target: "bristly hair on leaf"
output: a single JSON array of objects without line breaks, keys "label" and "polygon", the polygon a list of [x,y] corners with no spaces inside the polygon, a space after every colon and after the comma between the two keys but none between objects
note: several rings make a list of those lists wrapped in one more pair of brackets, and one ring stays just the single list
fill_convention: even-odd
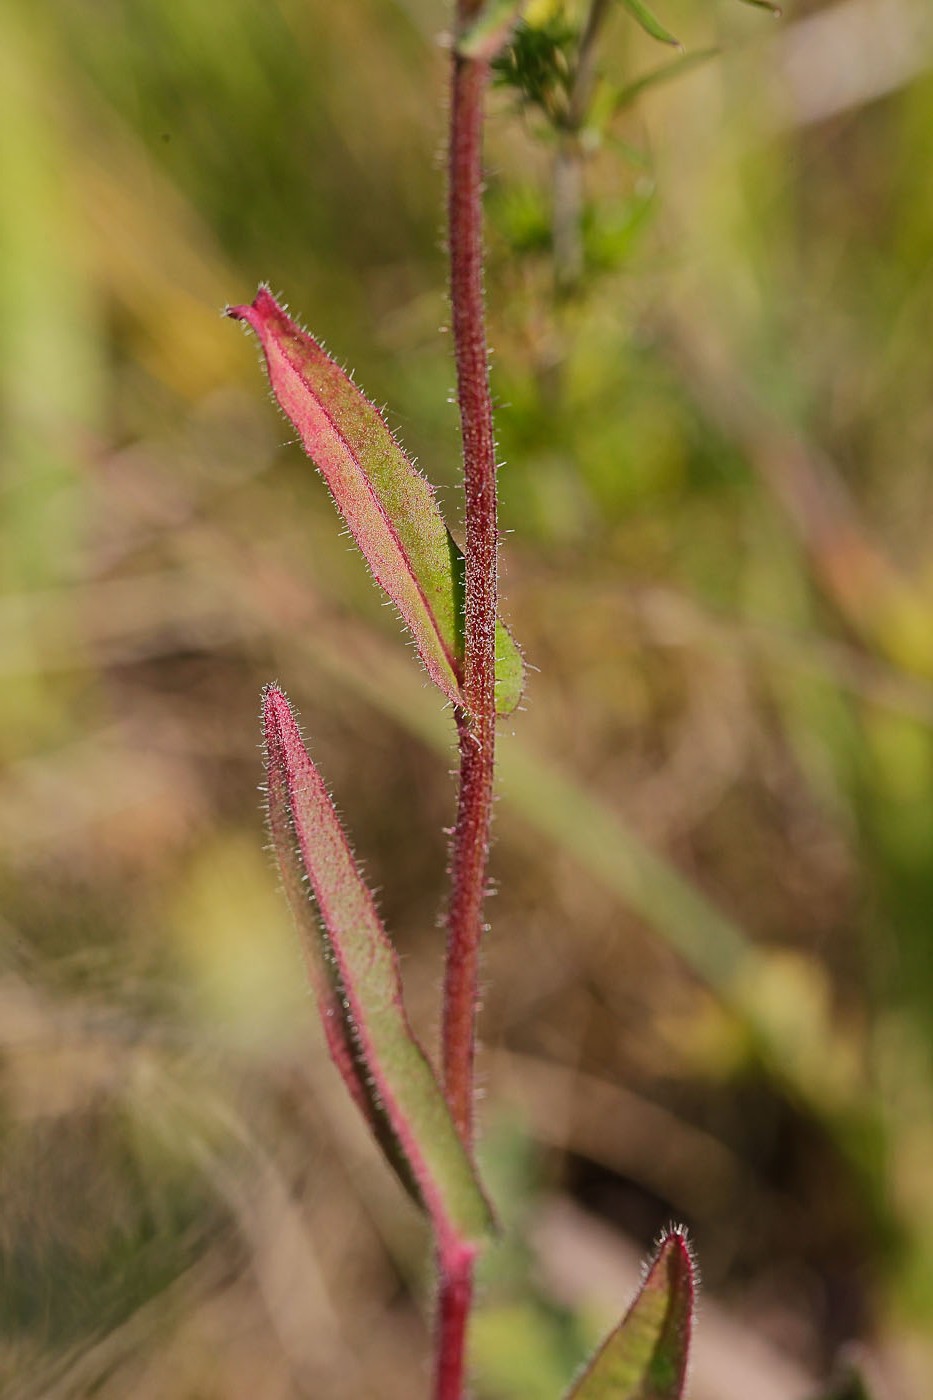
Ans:
[{"label": "bristly hair on leaf", "polygon": [[[315,339],[289,317],[264,286],[251,304],[229,307],[226,314],[249,325],[260,339],[275,400],[298,432],[304,448],[324,478],[337,507],[376,579],[406,623],[429,675],[452,704],[462,706],[464,565],[461,553],[445,525],[433,488],[400,446],[381,413]],[[505,716],[519,704],[524,684],[522,656],[501,620],[496,631],[496,711]]]},{"label": "bristly hair on leaf", "polygon": [[674,1226],[665,1232],[649,1264],[639,1292],[617,1328],[612,1332],[584,1369],[565,1400],[682,1400],[686,1380],[688,1355],[699,1276],[684,1228]]},{"label": "bristly hair on leaf", "polygon": [[429,1061],[411,1029],[404,1008],[398,959],[357,865],[327,789],[302,740],[297,722],[280,687],[271,684],[264,690],[262,715],[265,746],[269,828],[283,883],[301,940],[332,1058],[392,1164],[429,1214],[441,1255],[454,1261],[473,1251],[494,1229],[494,1221],[474,1166],[462,1144]]}]

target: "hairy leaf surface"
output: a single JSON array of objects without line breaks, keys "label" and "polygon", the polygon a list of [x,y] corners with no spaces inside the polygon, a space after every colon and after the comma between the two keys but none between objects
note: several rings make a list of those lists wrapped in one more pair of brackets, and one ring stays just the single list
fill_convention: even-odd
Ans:
[{"label": "hairy leaf surface", "polygon": [[[442,1252],[452,1255],[474,1246],[494,1228],[491,1213],[468,1155],[462,1145],[431,1066],[411,1030],[404,1009],[397,956],[358,869],[330,796],[306,749],[288,702],[279,687],[269,686],[264,693],[263,710],[270,829],[285,888],[301,938],[331,1054],[351,1092],[405,1183],[413,1188],[431,1217]],[[310,901],[308,885],[317,907],[317,919]]]},{"label": "hairy leaf surface", "polygon": [[625,1317],[603,1344],[570,1391],[567,1400],[679,1400],[683,1397],[696,1286],[695,1268],[684,1233],[676,1229],[665,1236],[651,1264],[641,1288]]},{"label": "hairy leaf surface", "polygon": [[[312,336],[293,322],[264,287],[251,305],[228,307],[227,314],[248,324],[259,337],[275,398],[300,435],[304,448],[322,474],[336,504],[377,581],[397,607],[410,631],[429,675],[453,703],[462,705],[463,635],[463,557],[445,526],[433,488],[396,441],[383,416]],[[523,660],[507,629],[499,622],[496,641],[496,707],[499,714],[509,714],[520,701],[523,685]]]},{"label": "hairy leaf surface", "polygon": [[846,1365],[843,1370],[826,1389],[821,1390],[820,1395],[812,1400],[871,1400],[869,1389],[863,1377],[854,1365]]}]

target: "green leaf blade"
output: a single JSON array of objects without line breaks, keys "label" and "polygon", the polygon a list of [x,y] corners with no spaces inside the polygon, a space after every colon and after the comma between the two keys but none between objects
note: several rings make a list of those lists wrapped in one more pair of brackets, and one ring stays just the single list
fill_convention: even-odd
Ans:
[{"label": "green leaf blade", "polygon": [[496,712],[501,716],[509,715],[519,706],[524,690],[525,676],[524,661],[508,627],[501,621],[497,620],[495,638],[495,700]]},{"label": "green leaf blade", "polygon": [[[406,1186],[413,1189],[430,1216],[442,1254],[454,1261],[473,1251],[494,1229],[494,1220],[471,1161],[462,1144],[433,1071],[409,1025],[403,1003],[398,960],[352,852],[323,780],[308,754],[287,699],[278,687],[269,685],[263,696],[263,714],[270,832],[316,994],[331,1055],[349,1089]],[[309,885],[320,917],[315,919],[309,899]]]},{"label": "green leaf blade", "polygon": [[640,1291],[620,1324],[608,1337],[569,1392],[565,1400],[681,1400],[684,1390],[697,1283],[695,1266],[685,1234],[677,1228],[665,1235],[649,1267]]},{"label": "green leaf blade", "polygon": [[649,36],[658,41],[679,49],[683,47],[679,40],[666,28],[642,0],[619,0],[622,5]]},{"label": "green leaf blade", "polygon": [[298,432],[304,448],[318,468],[377,582],[395,603],[414,638],[421,658],[433,680],[454,704],[459,702],[460,678],[456,644],[457,623],[450,580],[447,534],[432,488],[399,446],[381,414],[312,336],[297,326],[264,287],[251,305],[228,308],[227,315],[247,322],[260,339],[274,396]]},{"label": "green leaf blade", "polygon": [[[321,473],[337,506],[376,580],[397,607],[429,675],[451,702],[462,706],[463,643],[462,590],[458,573],[459,552],[445,525],[433,488],[397,442],[383,416],[313,337],[292,320],[263,286],[251,304],[229,307],[226,314],[249,325],[260,340],[274,397],[298,432],[306,452]],[[502,684],[497,687],[497,710],[506,715],[520,702],[524,665],[519,651],[509,636],[501,652]]]},{"label": "green leaf blade", "polygon": [[628,107],[645,92],[681,76],[694,68],[721,55],[721,49],[713,47],[699,51],[682,53],[663,66],[652,70],[610,93],[605,105],[608,116],[614,116]]}]

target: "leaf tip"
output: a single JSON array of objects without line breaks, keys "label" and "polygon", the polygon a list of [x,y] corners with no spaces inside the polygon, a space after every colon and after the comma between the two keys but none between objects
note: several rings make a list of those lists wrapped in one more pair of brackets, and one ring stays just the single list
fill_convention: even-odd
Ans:
[{"label": "leaf tip", "polygon": [[262,702],[262,710],[264,715],[281,713],[283,709],[290,710],[290,706],[286,696],[278,682],[268,682],[262,688],[261,696]]},{"label": "leaf tip", "polygon": [[282,315],[282,309],[270,291],[268,284],[262,282],[252,303],[225,306],[223,313],[225,317],[248,324],[259,335],[264,325],[274,315]]},{"label": "leaf tip", "polygon": [[[680,1387],[684,1384],[689,1347],[693,1326],[699,1280],[699,1270],[686,1227],[679,1224],[671,1224],[662,1233],[655,1253],[648,1264],[643,1286],[643,1293],[662,1294],[667,1300],[667,1342],[664,1350],[679,1369]],[[672,1394],[681,1395],[681,1389],[675,1389]]]},{"label": "leaf tip", "polygon": [[302,744],[295,716],[287,697],[276,681],[264,686],[262,692],[261,711],[262,727],[267,766],[289,766],[289,756],[294,760],[296,747]]},{"label": "leaf tip", "polygon": [[261,689],[261,711],[264,722],[281,712],[281,707],[288,704],[285,694],[277,682],[268,682]]},{"label": "leaf tip", "polygon": [[623,1318],[589,1362],[565,1400],[643,1400],[682,1400],[685,1391],[698,1273],[685,1227],[671,1224],[662,1233],[655,1250],[646,1265],[639,1291]]},{"label": "leaf tip", "polygon": [[655,1254],[649,1265],[648,1273],[652,1275],[659,1266],[673,1290],[687,1294],[692,1305],[699,1281],[699,1272],[696,1258],[686,1226],[672,1222],[661,1234]]}]

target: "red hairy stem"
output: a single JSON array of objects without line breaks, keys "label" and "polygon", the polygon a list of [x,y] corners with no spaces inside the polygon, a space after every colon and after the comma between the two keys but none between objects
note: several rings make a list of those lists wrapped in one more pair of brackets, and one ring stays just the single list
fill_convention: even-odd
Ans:
[{"label": "red hairy stem", "polygon": [[[473,1142],[474,1056],[478,971],[491,815],[495,750],[495,632],[497,597],[497,512],[495,451],[488,371],[483,289],[482,142],[484,99],[489,76],[488,63],[465,59],[455,52],[452,65],[449,152],[448,229],[451,304],[463,453],[465,504],[465,605],[463,705],[456,710],[460,758],[458,809],[452,844],[442,1038],[444,1091],[453,1117],[468,1150]],[[467,1259],[452,1273],[441,1258],[434,1400],[463,1400],[466,1338],[473,1288],[472,1263]],[[459,0],[457,17],[461,23],[476,11],[475,0]]]},{"label": "red hairy stem", "polygon": [[473,1139],[475,1020],[492,798],[495,738],[495,716],[470,716],[459,710],[457,716],[460,751],[458,810],[452,848],[451,876],[443,1018],[444,1089],[453,1117],[468,1147]]},{"label": "red hairy stem", "polygon": [[435,1381],[434,1400],[461,1400],[464,1394],[466,1337],[473,1292],[473,1276],[472,1259],[464,1257],[457,1268],[448,1267],[442,1274],[438,1310],[438,1346]]},{"label": "red hairy stem", "polygon": [[472,1140],[473,1094],[473,1051],[477,972],[489,839],[495,742],[495,627],[497,596],[497,514],[495,454],[484,317],[481,176],[483,103],[489,72],[487,64],[453,57],[448,209],[451,299],[464,464],[466,560],[463,707],[457,714],[460,754],[460,785],[457,820],[453,839],[443,1037],[444,1086],[453,1115],[467,1144]]}]

